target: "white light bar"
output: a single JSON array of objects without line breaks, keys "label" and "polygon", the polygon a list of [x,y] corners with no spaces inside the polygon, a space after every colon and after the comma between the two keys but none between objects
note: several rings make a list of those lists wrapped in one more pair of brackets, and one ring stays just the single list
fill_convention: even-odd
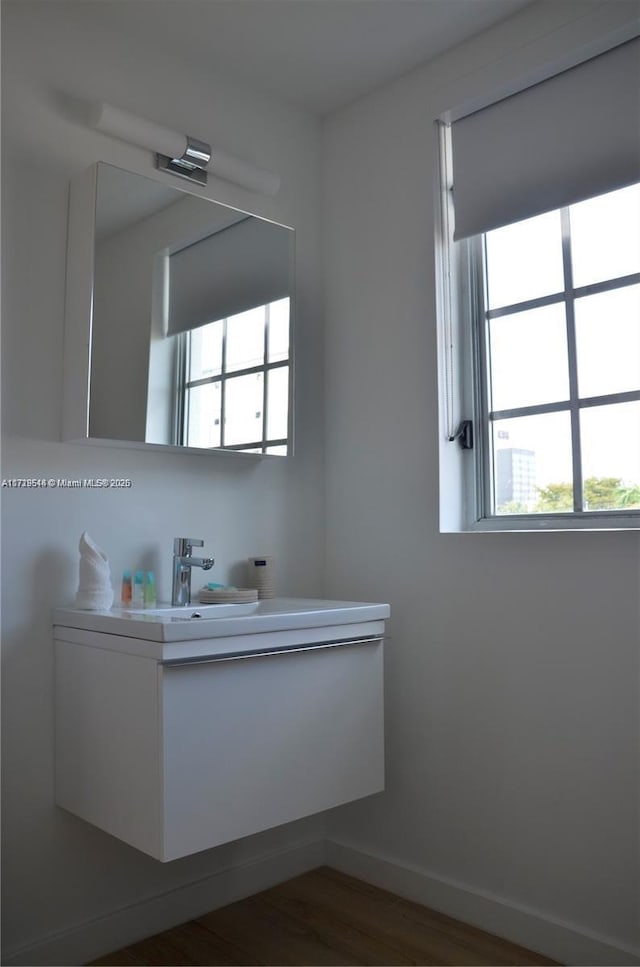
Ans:
[{"label": "white light bar", "polygon": [[265,194],[274,195],[280,190],[280,176],[250,164],[208,144],[133,115],[121,109],[103,102],[96,102],[91,106],[90,125],[99,131],[156,153],[157,167],[201,184],[206,184],[208,170],[215,176],[232,182],[250,190]]}]

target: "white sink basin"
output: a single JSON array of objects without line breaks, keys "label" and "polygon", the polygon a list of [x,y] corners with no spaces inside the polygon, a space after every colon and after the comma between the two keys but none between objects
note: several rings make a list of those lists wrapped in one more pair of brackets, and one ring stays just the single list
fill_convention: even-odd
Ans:
[{"label": "white sink basin", "polygon": [[[337,601],[314,599],[274,598],[247,604],[233,604],[193,605],[177,608],[168,605],[154,609],[113,609],[109,611],[83,611],[75,609],[55,609],[54,614],[54,625],[61,629],[81,629],[98,633],[103,636],[101,647],[114,647],[115,641],[177,643],[235,636],[257,635],[334,627],[347,628],[342,637],[350,637],[348,626],[387,619],[390,612],[389,605],[380,603]],[[143,649],[141,653],[147,654],[149,650]],[[106,636],[113,636],[110,643]]]}]

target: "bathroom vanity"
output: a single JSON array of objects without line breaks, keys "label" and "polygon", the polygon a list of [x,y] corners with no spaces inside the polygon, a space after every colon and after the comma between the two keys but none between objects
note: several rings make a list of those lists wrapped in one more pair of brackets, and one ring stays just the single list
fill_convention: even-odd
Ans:
[{"label": "bathroom vanity", "polygon": [[383,680],[383,637],[390,606],[383,604],[273,598],[250,605],[213,605],[139,611],[92,612],[60,609],[54,613],[56,669],[56,803],[67,810],[159,860],[169,861],[381,791],[384,786]]}]

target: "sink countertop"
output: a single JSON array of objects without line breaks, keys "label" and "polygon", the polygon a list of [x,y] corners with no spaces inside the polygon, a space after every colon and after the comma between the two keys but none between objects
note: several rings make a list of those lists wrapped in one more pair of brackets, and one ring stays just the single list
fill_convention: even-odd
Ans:
[{"label": "sink countertop", "polygon": [[[166,604],[167,614],[162,615],[162,606],[153,612],[116,608],[109,611],[86,611],[70,608],[54,609],[52,622],[59,628],[71,628],[151,642],[179,642],[302,630],[384,621],[390,614],[390,606],[384,603],[360,602],[297,598],[273,598],[260,600],[252,614],[228,614],[229,606],[221,606],[225,616],[211,616],[215,606],[193,604],[184,608],[184,614],[176,615],[176,609]],[[200,611],[203,617],[193,618],[194,611]]]}]

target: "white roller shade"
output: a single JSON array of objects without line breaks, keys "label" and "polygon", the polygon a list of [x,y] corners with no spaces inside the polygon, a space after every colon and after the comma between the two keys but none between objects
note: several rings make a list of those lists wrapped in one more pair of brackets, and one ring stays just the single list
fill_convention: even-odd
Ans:
[{"label": "white roller shade", "polygon": [[170,335],[197,328],[203,325],[286,297],[290,291],[290,254],[291,230],[254,217],[249,217],[233,225],[171,255],[169,259],[169,308],[168,331]]},{"label": "white roller shade", "polygon": [[456,239],[468,237],[640,181],[640,40],[636,38],[595,58],[455,122],[452,126],[453,189]]}]

